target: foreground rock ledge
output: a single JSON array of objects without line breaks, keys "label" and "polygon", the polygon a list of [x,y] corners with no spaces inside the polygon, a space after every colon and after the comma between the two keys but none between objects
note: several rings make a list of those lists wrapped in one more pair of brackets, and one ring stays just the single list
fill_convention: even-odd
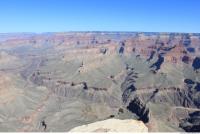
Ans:
[{"label": "foreground rock ledge", "polygon": [[140,121],[129,119],[125,120],[115,119],[107,119],[109,120],[105,120],[93,123],[86,125],[79,126],[72,129],[68,132],[148,132],[148,129],[142,121]]}]

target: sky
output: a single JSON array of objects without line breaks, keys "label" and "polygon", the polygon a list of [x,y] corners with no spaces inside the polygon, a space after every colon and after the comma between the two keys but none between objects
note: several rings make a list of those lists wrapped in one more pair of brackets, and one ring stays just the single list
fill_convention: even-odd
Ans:
[{"label": "sky", "polygon": [[200,33],[200,0],[0,0],[0,33],[19,32],[34,32],[38,33],[45,32],[56,32],[79,31],[130,31],[153,32],[187,32]]}]

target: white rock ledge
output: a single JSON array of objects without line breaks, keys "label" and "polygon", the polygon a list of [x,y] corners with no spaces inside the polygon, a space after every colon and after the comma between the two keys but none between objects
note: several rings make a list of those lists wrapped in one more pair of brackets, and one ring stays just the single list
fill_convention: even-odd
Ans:
[{"label": "white rock ledge", "polygon": [[148,129],[142,121],[140,121],[129,119],[125,120],[115,119],[108,119],[106,120],[100,121],[93,123],[76,127],[70,130],[69,132],[148,132]]}]

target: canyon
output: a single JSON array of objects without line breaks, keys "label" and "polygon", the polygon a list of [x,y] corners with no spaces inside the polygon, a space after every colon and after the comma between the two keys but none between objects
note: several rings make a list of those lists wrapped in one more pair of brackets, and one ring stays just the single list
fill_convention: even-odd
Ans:
[{"label": "canyon", "polygon": [[[143,32],[64,32],[62,33],[43,33],[39,34],[31,33],[0,34],[0,128],[0,132],[67,132],[76,128],[80,131],[90,131],[96,130],[82,127],[88,124],[92,126],[93,123],[103,123],[111,120],[116,123],[126,121],[134,122],[133,128],[139,126],[146,129],[137,131],[154,132],[200,132],[200,34],[196,33],[165,33]],[[128,122],[127,127],[127,132],[132,124]],[[112,131],[125,131],[120,129],[117,128]],[[104,128],[107,130],[112,128]]]}]

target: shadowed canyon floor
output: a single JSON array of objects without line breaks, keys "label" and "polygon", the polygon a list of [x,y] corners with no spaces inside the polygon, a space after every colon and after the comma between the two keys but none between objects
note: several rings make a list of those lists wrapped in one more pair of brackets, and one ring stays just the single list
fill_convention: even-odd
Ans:
[{"label": "shadowed canyon floor", "polygon": [[[97,122],[107,121],[111,120],[116,121],[120,121],[132,120],[138,126],[142,121],[147,128],[149,132],[200,132],[200,34],[190,33],[148,33],[126,32],[68,32],[66,33],[54,33],[32,34],[28,33],[12,34],[0,34],[0,131],[19,132],[66,132],[76,127]],[[134,120],[140,120],[139,122]]]}]

